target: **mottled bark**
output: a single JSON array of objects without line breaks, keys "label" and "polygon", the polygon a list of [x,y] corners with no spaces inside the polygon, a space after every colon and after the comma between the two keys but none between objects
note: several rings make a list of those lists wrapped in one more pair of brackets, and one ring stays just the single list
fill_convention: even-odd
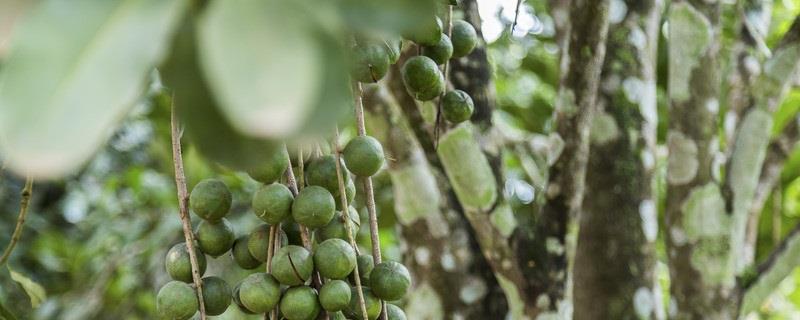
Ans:
[{"label": "mottled bark", "polygon": [[[386,130],[375,134],[383,143],[389,159],[389,173],[392,179],[396,213],[398,221],[405,263],[414,276],[414,285],[405,309],[409,319],[483,319],[508,312],[505,296],[485,260],[476,252],[480,251],[468,224],[458,212],[458,206],[454,207],[448,186],[442,174],[428,164],[416,139],[397,104],[389,97],[388,92],[381,90],[368,90],[365,105],[376,121],[382,121]],[[388,82],[392,82],[392,74]]]},{"label": "mottled bark", "polygon": [[655,272],[655,242],[658,230],[657,206],[653,188],[653,171],[655,164],[655,129],[657,125],[655,72],[661,8],[660,1],[630,1],[625,19],[609,26],[608,49],[603,68],[598,104],[599,108],[592,125],[590,154],[587,169],[586,193],[579,221],[580,226],[573,270],[573,291],[574,319],[646,319],[663,318],[659,290],[656,285]]},{"label": "mottled bark", "polygon": [[596,104],[596,97],[600,75],[605,55],[609,1],[572,0],[570,11],[571,29],[567,53],[562,56],[562,76],[556,108],[555,123],[556,128],[550,139],[556,148],[562,151],[554,156],[549,174],[549,183],[545,192],[546,202],[537,218],[532,232],[521,230],[514,235],[513,241],[530,289],[538,304],[551,310],[557,310],[563,299],[568,271],[566,241],[568,225],[579,209],[584,189],[584,182],[589,145],[589,131]]},{"label": "mottled bark", "polygon": [[734,282],[730,260],[730,218],[726,212],[721,190],[715,178],[714,159],[718,152],[716,136],[719,92],[719,64],[717,58],[719,50],[719,3],[699,0],[687,1],[672,1],[669,20],[669,81],[670,117],[667,141],[669,151],[667,175],[666,225],[667,245],[671,282],[671,295],[674,306],[670,306],[670,317],[676,319],[732,319],[735,313],[727,307]]}]

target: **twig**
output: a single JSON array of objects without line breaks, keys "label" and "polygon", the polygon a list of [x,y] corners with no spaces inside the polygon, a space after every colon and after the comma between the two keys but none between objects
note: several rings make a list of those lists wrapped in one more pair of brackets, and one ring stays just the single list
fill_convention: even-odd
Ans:
[{"label": "twig", "polygon": [[[277,231],[280,225],[280,223],[270,226],[268,244],[267,251],[266,272],[271,274],[272,270],[272,260],[277,247],[280,245],[277,242]],[[277,319],[277,306],[269,313],[264,313],[264,320],[272,319]]]},{"label": "twig", "polygon": [[189,255],[192,273],[193,282],[195,286],[199,303],[200,319],[205,320],[206,314],[202,289],[202,281],[199,270],[196,253],[194,249],[194,239],[188,208],[188,203],[189,199],[183,165],[180,138],[181,133],[178,127],[174,103],[172,103],[171,110],[171,135],[173,156],[173,160],[175,171],[175,180],[178,194],[179,210],[180,217],[182,224],[185,241]]},{"label": "twig", "polygon": [[[358,249],[351,230],[350,226],[349,207],[345,190],[344,180],[340,162],[341,156],[339,146],[339,131],[337,126],[334,131],[333,148],[335,159],[335,164],[339,189],[340,199],[342,206],[342,222],[344,226],[348,240],[356,252]],[[368,316],[362,288],[359,269],[357,263],[354,270],[354,275],[360,306],[361,307],[364,320],[368,320]]]},{"label": "twig", "polygon": [[[378,266],[382,261],[378,226],[374,196],[374,191],[371,177],[365,177],[363,182],[366,195],[366,201],[369,218],[369,225],[373,259],[374,264]],[[363,101],[362,96],[363,92],[361,84],[357,82],[354,84],[355,108],[355,112],[357,129],[359,136],[366,136],[366,131],[364,118]],[[381,320],[387,320],[386,307],[384,302],[382,302]]]},{"label": "twig", "polygon": [[[446,93],[447,85],[449,77],[449,58],[442,67],[442,71],[444,76],[445,90],[440,95],[437,102],[437,110],[434,127],[434,151],[438,148],[439,139],[442,122],[442,107],[443,99]],[[448,28],[446,33],[448,37],[452,37],[452,13],[453,9],[452,5],[449,5],[448,8],[447,20]]]},{"label": "twig", "polygon": [[7,261],[20,238],[21,234],[26,218],[32,191],[33,182],[31,177],[27,177],[25,183],[24,187],[21,192],[21,197],[18,217],[16,223],[16,225],[9,243],[0,259],[0,265],[3,265]]},{"label": "twig", "polygon": [[513,22],[511,27],[511,31],[512,35],[515,30],[516,25],[517,26],[519,14],[520,12],[520,8],[523,1],[524,0],[517,0],[515,9],[515,13]]}]

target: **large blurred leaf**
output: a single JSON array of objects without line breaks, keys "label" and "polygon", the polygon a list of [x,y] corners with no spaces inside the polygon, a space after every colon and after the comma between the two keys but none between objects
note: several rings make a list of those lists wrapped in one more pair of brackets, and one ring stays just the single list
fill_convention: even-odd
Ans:
[{"label": "large blurred leaf", "polygon": [[29,297],[33,308],[37,308],[46,298],[45,289],[39,284],[25,276],[9,268],[10,275],[11,279],[19,284]]},{"label": "large blurred leaf", "polygon": [[235,1],[213,1],[200,21],[198,34],[201,65],[222,112],[234,127],[244,134],[261,137],[287,137],[299,130],[313,110],[313,102],[323,83],[324,63],[339,63],[335,61],[325,61],[323,49],[314,36],[309,15],[300,11],[298,6],[289,1],[269,0],[239,0]]},{"label": "large blurred leaf", "polygon": [[6,309],[4,305],[0,301],[0,320],[16,320],[16,318],[11,312]]},{"label": "large blurred leaf", "polygon": [[431,0],[384,0],[380,1],[370,0],[337,0],[336,4],[339,8],[346,24],[354,30],[360,33],[398,33],[415,27],[432,19],[437,10],[442,8],[443,1],[439,1]]},{"label": "large blurred leaf", "polygon": [[234,128],[222,114],[217,106],[204,76],[201,72],[198,60],[195,21],[194,17],[188,17],[185,21],[173,44],[172,54],[161,68],[162,77],[165,83],[173,92],[174,102],[179,115],[186,126],[186,131],[191,141],[205,157],[231,168],[243,170],[257,167],[267,161],[271,153],[267,150],[280,146],[280,144],[265,140],[248,137],[241,134]]},{"label": "large blurred leaf", "polygon": [[15,32],[7,62],[0,75],[0,146],[11,168],[37,177],[52,178],[66,174],[83,164],[105,140],[142,92],[148,74],[165,53],[171,31],[186,6],[186,0],[113,0],[101,1],[85,0],[63,1],[52,0],[44,2],[32,10]]}]

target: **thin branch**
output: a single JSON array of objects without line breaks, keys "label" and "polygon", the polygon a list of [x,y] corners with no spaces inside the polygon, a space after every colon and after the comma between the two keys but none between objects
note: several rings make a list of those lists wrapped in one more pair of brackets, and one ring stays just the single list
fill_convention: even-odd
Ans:
[{"label": "thin branch", "polygon": [[206,315],[203,294],[203,287],[196,252],[194,248],[194,239],[188,207],[189,196],[187,189],[182,157],[180,140],[181,132],[178,128],[178,122],[173,99],[171,99],[172,104],[171,111],[171,135],[173,156],[173,160],[175,171],[175,180],[178,194],[179,210],[180,217],[182,224],[185,241],[190,258],[193,282],[196,288],[200,311],[200,320],[206,320]]},{"label": "thin branch", "polygon": [[[434,127],[434,149],[438,148],[438,144],[440,135],[441,127],[443,123],[442,118],[442,106],[443,100],[447,90],[444,90],[438,98],[437,105],[437,110]],[[447,22],[447,28],[446,35],[451,38],[452,35],[452,15],[453,9],[452,5],[448,5]],[[448,68],[449,70],[449,58],[442,67],[442,71],[444,76],[444,80],[445,86],[447,86],[449,75]]]},{"label": "thin branch", "polygon": [[[376,207],[374,197],[374,191],[371,176],[363,178],[364,189],[366,193],[366,201],[369,219],[369,226],[372,249],[373,261],[375,265],[381,264],[382,260],[378,225],[377,218]],[[366,132],[364,116],[363,101],[363,92],[361,83],[357,82],[354,85],[356,126],[359,136],[366,136]],[[382,306],[381,319],[386,320],[388,319],[385,302],[381,302]],[[349,213],[345,215],[349,217]],[[347,208],[342,209],[347,211]]]},{"label": "thin branch", "polygon": [[24,187],[21,192],[21,197],[18,217],[16,223],[11,239],[8,245],[0,258],[0,265],[3,265],[7,261],[20,238],[23,227],[25,223],[32,191],[33,182],[31,177],[27,177],[25,183]]},{"label": "thin branch", "polygon": [[[344,226],[348,240],[351,246],[357,251],[358,247],[356,243],[350,227],[349,206],[345,190],[345,185],[340,162],[341,155],[338,140],[339,142],[339,131],[337,126],[334,131],[335,135],[332,144],[333,152],[335,156],[335,164],[338,183],[340,192],[340,199],[342,206],[342,222]],[[358,265],[356,265],[354,271],[354,277],[358,295],[359,302],[364,320],[368,320],[368,316],[359,272]]]},{"label": "thin branch", "polygon": [[800,225],[796,225],[793,229],[776,247],[766,260],[757,266],[755,277],[747,283],[743,284],[741,295],[742,302],[741,311],[741,315],[745,315],[750,312],[756,310],[764,299],[777,288],[778,284],[790,274],[800,262]]}]

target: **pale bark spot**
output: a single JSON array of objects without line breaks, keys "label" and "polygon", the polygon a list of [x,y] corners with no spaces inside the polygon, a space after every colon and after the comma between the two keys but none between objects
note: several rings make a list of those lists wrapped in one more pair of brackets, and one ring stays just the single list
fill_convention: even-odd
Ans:
[{"label": "pale bark spot", "polygon": [[440,193],[434,176],[425,162],[421,153],[418,151],[413,154],[407,166],[396,168],[390,170],[390,175],[392,182],[395,201],[394,206],[398,221],[402,224],[407,226],[426,216],[439,215]]},{"label": "pale bark spot", "polygon": [[564,149],[565,143],[562,137],[558,133],[554,133],[549,136],[548,143],[549,146],[548,151],[548,163],[551,167],[557,161]]},{"label": "pale bark spot", "polygon": [[590,138],[593,144],[598,145],[603,145],[614,140],[619,137],[620,131],[614,118],[609,113],[601,112],[593,118],[590,133]]},{"label": "pale bark spot", "polygon": [[688,240],[686,235],[682,228],[678,226],[672,226],[670,229],[670,233],[672,240],[673,244],[677,246],[682,246],[686,244]]},{"label": "pale bark spot", "polygon": [[488,291],[488,287],[482,279],[472,276],[468,277],[470,278],[465,279],[461,288],[459,291],[459,297],[464,303],[469,304],[477,302],[481,299],[486,295]]},{"label": "pale bark spot", "polygon": [[520,320],[527,320],[531,319],[525,314],[525,303],[522,299],[522,296],[516,284],[511,281],[503,276],[498,274],[496,278],[499,284],[503,290],[507,299],[509,308],[509,315],[511,319]]},{"label": "pale bark spot", "polygon": [[409,297],[408,302],[405,307],[405,311],[409,319],[426,319],[437,320],[445,318],[444,309],[440,296],[438,294],[429,283],[425,282],[415,287],[407,296]]},{"label": "pale bark spot", "polygon": [[684,2],[672,3],[669,22],[669,38],[670,42],[669,51],[669,57],[680,57],[680,63],[672,63],[669,67],[669,87],[671,91],[671,97],[678,102],[686,101],[690,96],[689,85],[693,69],[697,67],[701,58],[709,48],[712,42],[712,27],[708,19],[691,5]]},{"label": "pale bark spot", "polygon": [[648,150],[643,150],[640,154],[641,159],[643,167],[647,170],[651,170],[654,168],[655,164],[655,156]]},{"label": "pale bark spot", "polygon": [[445,251],[442,255],[441,254],[440,263],[442,267],[445,271],[451,271],[455,270],[456,266],[456,263],[455,258],[451,252],[450,251]]},{"label": "pale bark spot", "polygon": [[641,318],[645,319],[649,318],[653,311],[655,303],[650,289],[645,287],[640,287],[635,291],[633,299],[634,309],[637,315]]},{"label": "pale bark spot", "polygon": [[725,210],[725,205],[719,187],[713,183],[709,183],[703,186],[694,188],[689,195],[681,208],[684,214],[682,220],[688,241],[692,246],[690,262],[693,267],[703,275],[704,282],[713,285],[731,285],[734,281],[731,257],[731,246],[730,239],[731,217]]},{"label": "pale bark spot", "polygon": [[696,176],[699,164],[697,157],[698,151],[697,146],[694,141],[677,131],[669,131],[667,141],[669,150],[667,176],[668,182],[673,185],[680,185],[685,184],[693,180]]},{"label": "pale bark spot", "polygon": [[645,50],[647,47],[647,36],[643,30],[637,26],[632,27],[628,36],[628,41],[635,47],[640,50]]},{"label": "pale bark spot", "polygon": [[706,109],[709,113],[716,114],[718,113],[719,109],[719,103],[718,99],[714,98],[713,98],[706,100],[705,105]]},{"label": "pale bark spot", "polygon": [[503,204],[499,206],[492,212],[490,216],[490,220],[493,226],[506,238],[510,236],[516,228],[518,224],[516,219],[511,208],[507,204],[503,203]]},{"label": "pale bark spot", "polygon": [[430,250],[424,247],[419,247],[414,250],[414,254],[415,260],[419,265],[424,266],[428,266],[430,262]]},{"label": "pale bark spot", "polygon": [[561,255],[563,254],[565,249],[563,244],[562,244],[560,240],[554,237],[550,237],[546,238],[546,249],[548,253],[557,255]]},{"label": "pale bark spot", "polygon": [[609,23],[612,24],[616,24],[622,22],[627,14],[628,8],[626,4],[623,0],[612,0],[610,3],[608,15]]},{"label": "pale bark spot", "polygon": [[658,230],[658,226],[657,209],[654,201],[650,199],[646,199],[640,203],[639,207],[639,211],[642,222],[642,228],[646,239],[650,242],[655,241],[657,236]]}]

